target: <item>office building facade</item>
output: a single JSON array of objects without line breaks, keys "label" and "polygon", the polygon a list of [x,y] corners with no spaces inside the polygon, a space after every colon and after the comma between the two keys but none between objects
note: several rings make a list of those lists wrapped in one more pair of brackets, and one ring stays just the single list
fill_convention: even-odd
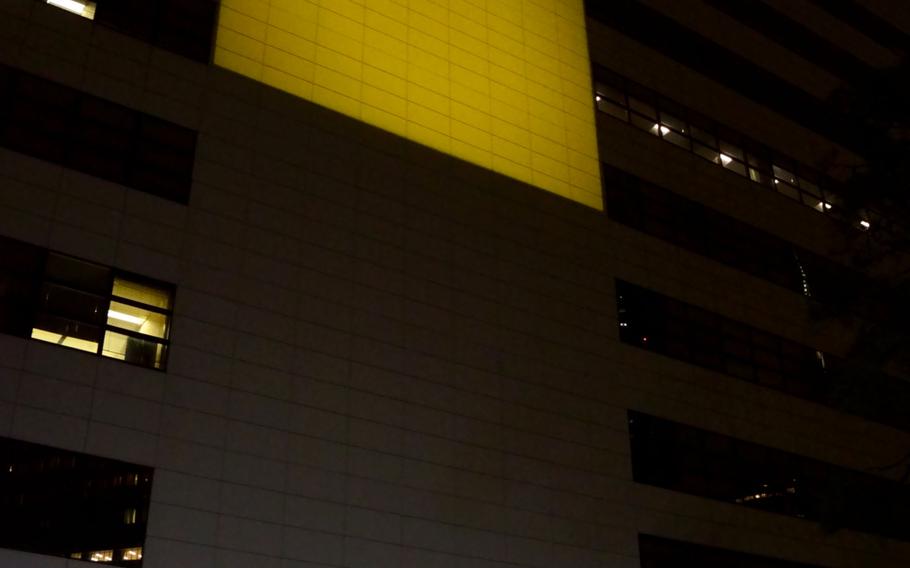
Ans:
[{"label": "office building facade", "polygon": [[147,567],[444,567],[448,568],[740,566],[755,567],[895,567],[910,563],[910,490],[888,466],[910,448],[910,382],[882,374],[845,386],[831,380],[853,341],[838,325],[818,325],[808,307],[830,299],[830,281],[858,277],[833,251],[841,236],[877,221],[848,214],[839,193],[839,165],[861,163],[867,131],[838,117],[826,102],[836,90],[899,62],[910,21],[897,2],[867,2],[486,0],[3,0],[0,11],[0,565],[57,568],[101,564]]}]

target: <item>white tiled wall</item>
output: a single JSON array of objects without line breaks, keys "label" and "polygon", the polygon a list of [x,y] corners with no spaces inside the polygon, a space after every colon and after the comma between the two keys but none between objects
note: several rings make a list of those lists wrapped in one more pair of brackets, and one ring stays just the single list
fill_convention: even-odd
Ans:
[{"label": "white tiled wall", "polygon": [[[625,411],[634,408],[858,468],[880,461],[909,440],[904,435],[618,344],[612,278],[639,276],[659,290],[769,326],[749,299],[719,296],[711,277],[761,296],[775,293],[749,277],[712,265],[610,223],[594,211],[445,158],[219,70],[205,68],[60,16],[37,3],[14,1],[0,3],[4,60],[201,130],[191,203],[187,208],[0,150],[0,233],[173,282],[178,288],[169,371],[154,372],[39,343],[0,336],[0,434],[155,466],[151,514],[144,567],[454,567],[638,566],[636,533],[640,530],[839,567],[894,566],[910,549],[856,534],[821,535],[813,524],[631,484]],[[0,550],[0,566],[64,567],[64,560]],[[84,56],[59,57],[68,39],[90,44]],[[675,258],[680,267],[665,279],[652,277]],[[795,330],[780,333],[799,335],[806,324],[790,315]],[[24,47],[40,36],[39,59]]]}]

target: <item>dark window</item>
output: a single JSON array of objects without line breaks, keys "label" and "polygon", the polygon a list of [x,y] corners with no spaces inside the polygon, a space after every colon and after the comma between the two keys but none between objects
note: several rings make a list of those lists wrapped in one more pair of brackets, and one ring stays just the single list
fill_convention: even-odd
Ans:
[{"label": "dark window", "polygon": [[197,135],[194,131],[39,77],[7,67],[0,66],[0,145],[9,149],[181,203],[187,203],[191,185]]},{"label": "dark window", "polygon": [[[595,0],[585,0],[585,11],[588,16],[688,67],[793,120],[862,155],[882,144],[881,137],[869,127],[846,117],[830,104],[814,97],[780,76],[710,40],[658,10],[638,1],[607,2]],[[831,1],[819,2],[826,5]]]},{"label": "dark window", "polygon": [[121,566],[140,566],[146,531],[153,470],[147,467],[0,437],[0,547]]},{"label": "dark window", "polygon": [[839,218],[843,214],[831,189],[835,182],[826,179],[823,183],[826,187],[824,196],[819,186],[820,174],[783,156],[774,155],[771,151],[739,134],[725,129],[702,115],[681,106],[598,65],[595,69],[595,101],[598,110],[631,124],[677,146],[690,151],[706,160],[822,213]]},{"label": "dark window", "polygon": [[639,548],[641,568],[677,568],[682,565],[693,566],[700,568],[815,568],[810,565],[788,561],[736,551],[674,540],[639,533]]},{"label": "dark window", "polygon": [[166,366],[169,331],[172,313],[173,286],[58,253],[48,251],[10,239],[0,238],[0,332],[52,343],[147,367],[163,370]]},{"label": "dark window", "polygon": [[629,422],[634,481],[676,491],[824,523],[828,526],[872,533],[902,540],[910,540],[910,489],[896,482],[701,429],[630,411]]},{"label": "dark window", "polygon": [[123,34],[205,64],[209,63],[217,8],[217,0],[105,0],[70,2],[60,0],[57,6],[111,28]]},{"label": "dark window", "polygon": [[616,284],[619,336],[622,342],[703,367],[877,422],[910,431],[910,415],[904,409],[910,407],[910,383],[882,374],[864,376],[861,381],[844,371],[842,361],[815,349],[643,288],[618,280]]},{"label": "dark window", "polygon": [[861,275],[820,256],[799,248],[784,240],[608,165],[602,164],[602,171],[607,214],[611,219],[691,251],[814,299],[820,302],[834,301],[839,288],[860,286]]},{"label": "dark window", "polygon": [[0,237],[0,333],[21,336],[28,336],[32,325],[32,310],[36,297],[45,257],[44,250],[35,246]]}]

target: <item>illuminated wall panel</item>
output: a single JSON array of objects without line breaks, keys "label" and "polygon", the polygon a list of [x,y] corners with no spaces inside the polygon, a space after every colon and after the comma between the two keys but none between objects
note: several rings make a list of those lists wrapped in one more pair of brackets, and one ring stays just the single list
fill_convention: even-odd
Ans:
[{"label": "illuminated wall panel", "polygon": [[599,209],[602,205],[590,77],[582,0],[222,0],[214,63],[423,144]]}]

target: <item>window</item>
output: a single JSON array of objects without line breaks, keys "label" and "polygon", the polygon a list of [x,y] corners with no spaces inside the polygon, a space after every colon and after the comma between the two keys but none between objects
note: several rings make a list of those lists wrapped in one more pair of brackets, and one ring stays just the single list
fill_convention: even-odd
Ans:
[{"label": "window", "polygon": [[91,20],[94,19],[96,7],[95,3],[93,2],[82,0],[46,0],[47,4],[63,9],[67,11]]},{"label": "window", "polygon": [[[121,566],[140,566],[146,531],[153,472],[151,468],[138,465],[6,438],[0,438],[0,547]],[[118,484],[114,480],[133,475],[138,483],[129,485]],[[123,514],[124,510],[132,511],[129,523]]]},{"label": "window", "polygon": [[115,276],[110,304],[107,313],[107,325],[102,352],[103,356],[124,360],[128,362],[148,367],[162,368],[166,357],[171,295],[168,290],[121,276]]},{"label": "window", "polygon": [[859,276],[846,268],[753,227],[606,164],[601,165],[607,214],[612,219],[683,248],[802,294],[806,293],[811,279],[812,297],[820,301],[828,300],[832,293],[831,284],[847,280],[855,281]]},{"label": "window", "polygon": [[166,366],[170,322],[172,317],[173,286],[51,251],[47,251],[9,239],[0,238],[0,331],[10,334],[64,346],[146,367],[163,370]]},{"label": "window", "polygon": [[27,336],[31,327],[32,311],[30,307],[34,304],[37,288],[44,262],[44,251],[37,247],[9,239],[0,238],[0,333],[21,336]]},{"label": "window", "polygon": [[847,469],[783,451],[629,410],[629,427],[634,481],[671,490],[813,521],[823,521],[849,529],[910,541],[910,527],[905,521],[910,515],[910,489],[894,481]]},{"label": "window", "polygon": [[0,64],[0,100],[4,101],[0,131],[0,146],[180,203],[188,203],[195,154],[196,135],[194,131],[42,78]]},{"label": "window", "polygon": [[619,339],[624,343],[713,370],[793,396],[821,404],[880,423],[910,432],[910,417],[905,410],[910,404],[910,382],[880,374],[865,377],[861,384],[847,376],[843,377],[838,374],[843,362],[815,349],[623,281],[617,280],[616,285]]},{"label": "window", "polygon": [[217,4],[217,0],[98,0],[94,2],[87,0],[44,0],[48,4],[89,19],[124,34],[205,64],[209,64]]},{"label": "window", "polygon": [[809,565],[736,551],[667,539],[639,533],[639,549],[642,568],[678,568],[681,564],[680,559],[685,559],[685,565],[703,568],[817,568]]},{"label": "window", "polygon": [[[595,67],[595,102],[598,111],[629,123],[676,146],[691,151],[702,158],[822,213],[840,215],[839,202],[827,188],[822,196],[817,174],[781,156],[772,156],[768,150],[736,133],[728,132],[708,119],[676,105],[660,96],[601,67]],[[869,228],[861,224],[860,228]]]}]

